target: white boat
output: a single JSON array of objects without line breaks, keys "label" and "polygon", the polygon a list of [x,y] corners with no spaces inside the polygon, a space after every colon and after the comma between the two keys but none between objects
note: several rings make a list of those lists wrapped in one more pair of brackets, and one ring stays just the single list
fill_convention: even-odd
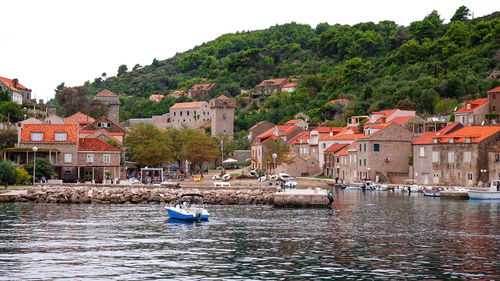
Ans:
[{"label": "white boat", "polygon": [[294,178],[289,175],[285,173],[279,173],[278,178],[279,176],[279,179],[285,182],[292,181],[293,179]]},{"label": "white boat", "polygon": [[266,176],[262,176],[258,178],[258,182],[264,182],[266,180]]},{"label": "white boat", "polygon": [[469,199],[474,200],[500,200],[500,180],[494,180],[491,182],[490,189],[487,191],[471,191],[473,190],[468,191]]},{"label": "white boat", "polygon": [[221,179],[224,181],[229,181],[231,177],[229,174],[224,174]]},{"label": "white boat", "polygon": [[377,187],[376,185],[376,190],[381,191],[387,191],[388,187],[387,185],[378,185]]},{"label": "white boat", "polygon": [[218,175],[213,175],[212,178],[212,180],[220,180],[220,176]]},{"label": "white boat", "polygon": [[269,178],[271,181],[274,181],[278,180],[278,175],[270,175]]},{"label": "white boat", "polygon": [[[200,221],[209,219],[209,212],[204,208],[202,203],[203,195],[195,193],[188,193],[180,196],[177,204],[170,206],[164,207],[171,219],[181,220],[186,221]],[[196,199],[197,197],[200,198],[200,204],[197,204]],[[188,198],[190,200],[183,200]]]},{"label": "white boat", "polygon": [[254,178],[257,177],[257,172],[255,170],[251,170],[248,175],[250,178]]}]

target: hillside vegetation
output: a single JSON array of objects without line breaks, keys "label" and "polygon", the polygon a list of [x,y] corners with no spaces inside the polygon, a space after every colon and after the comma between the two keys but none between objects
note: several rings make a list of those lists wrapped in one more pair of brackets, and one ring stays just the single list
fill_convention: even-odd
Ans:
[{"label": "hillside vegetation", "polygon": [[[148,97],[152,94],[167,94],[175,90],[188,90],[194,83],[215,82],[219,85],[213,96],[221,94],[237,97],[239,107],[236,111],[235,125],[237,130],[245,129],[262,120],[278,123],[286,121],[301,111],[313,117],[312,123],[319,123],[331,118],[341,109],[324,105],[330,100],[344,96],[352,101],[344,115],[366,114],[372,111],[393,108],[414,108],[422,115],[448,114],[463,100],[486,96],[486,91],[500,85],[498,78],[487,79],[491,71],[500,66],[500,13],[496,12],[486,17],[471,20],[468,9],[461,6],[447,25],[436,11],[432,11],[428,16],[407,26],[398,26],[394,21],[369,22],[352,25],[332,25],[322,23],[313,28],[307,25],[295,23],[274,26],[264,30],[227,34],[165,60],[154,59],[151,65],[144,66],[136,65],[130,70],[124,65],[119,67],[117,76],[109,78],[105,75],[85,83],[91,96],[106,88],[120,95],[122,104],[120,116],[121,120],[150,116],[167,112],[170,106],[178,101],[188,101],[188,98],[165,98],[159,103],[149,102]],[[263,80],[278,77],[288,78],[298,82],[299,86],[294,93],[280,93],[248,101],[240,96],[240,89],[251,89]]]}]

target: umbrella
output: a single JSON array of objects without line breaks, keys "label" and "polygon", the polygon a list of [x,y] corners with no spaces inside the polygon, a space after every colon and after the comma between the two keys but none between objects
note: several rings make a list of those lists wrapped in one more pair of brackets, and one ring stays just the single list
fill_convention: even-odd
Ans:
[{"label": "umbrella", "polygon": [[225,160],[221,163],[226,164],[235,164],[239,161],[238,160],[230,158],[229,158]]}]

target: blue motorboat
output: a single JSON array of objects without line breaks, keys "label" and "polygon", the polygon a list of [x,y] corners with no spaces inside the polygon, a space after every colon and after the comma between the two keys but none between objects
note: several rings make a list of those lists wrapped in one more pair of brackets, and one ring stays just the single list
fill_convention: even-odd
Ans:
[{"label": "blue motorboat", "polygon": [[203,195],[195,193],[188,193],[180,196],[177,204],[170,206],[164,207],[171,219],[174,219],[186,221],[203,221],[209,219],[209,212],[203,208]]}]

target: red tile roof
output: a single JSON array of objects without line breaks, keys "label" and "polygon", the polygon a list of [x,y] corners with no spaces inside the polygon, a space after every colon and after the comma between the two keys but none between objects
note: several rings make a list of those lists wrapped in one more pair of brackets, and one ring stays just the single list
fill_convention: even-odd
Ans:
[{"label": "red tile roof", "polygon": [[269,140],[273,139],[277,140],[281,140],[281,138],[277,136],[273,135],[271,135],[271,136],[267,138],[267,139],[262,142],[263,143],[264,143]]},{"label": "red tile roof", "polygon": [[[477,99],[472,101],[468,101],[465,105],[465,106],[457,110],[455,113],[463,113],[472,112],[479,108],[480,107],[488,103],[488,98],[479,98]],[[467,105],[470,104],[470,109],[467,109]]]},{"label": "red tile roof", "polygon": [[320,133],[331,133],[329,132],[338,133],[345,129],[342,127],[318,127],[313,130],[319,131],[317,132]]},{"label": "red tile roof", "polygon": [[99,97],[118,97],[117,95],[110,91],[106,89],[100,92],[100,93],[95,96]]},{"label": "red tile roof", "polygon": [[164,98],[164,95],[156,95],[154,94],[149,97],[160,101]]},{"label": "red tile roof", "polygon": [[107,143],[100,139],[96,138],[80,138],[79,141],[78,151],[119,151],[121,150]]},{"label": "red tile roof", "polygon": [[284,123],[286,125],[291,124],[291,125],[295,124],[300,121],[302,120],[303,121],[302,119],[293,119],[291,120],[290,120]]},{"label": "red tile roof", "polygon": [[273,135],[274,129],[274,127],[272,127],[254,138],[255,139],[261,139],[266,138],[272,135]]},{"label": "red tile roof", "polygon": [[433,138],[437,138],[439,143],[449,143],[449,139],[452,138],[454,139],[454,143],[464,143],[466,138],[470,138],[471,143],[478,143],[495,134],[500,132],[500,126],[466,126],[462,128],[444,135],[438,135]]},{"label": "red tile roof", "polygon": [[[75,124],[26,124],[22,126],[21,135],[21,142],[31,142],[31,133],[43,133],[43,141],[32,141],[35,143],[42,143],[51,142],[60,143],[77,142],[78,138],[78,126]],[[55,141],[55,133],[67,133],[66,141]]]},{"label": "red tile roof", "polygon": [[330,145],[327,149],[326,148],[324,152],[336,152],[343,148],[347,146],[349,144],[334,144]]},{"label": "red tile roof", "polygon": [[488,91],[487,93],[493,93],[500,92],[500,86],[498,87],[497,87]]},{"label": "red tile roof", "polygon": [[432,140],[433,138],[436,134],[436,132],[425,132],[414,140],[413,139],[412,144],[416,145],[431,144],[432,144]]},{"label": "red tile roof", "polygon": [[65,124],[75,124],[79,123],[81,125],[87,125],[92,123],[95,122],[95,119],[91,117],[80,112],[78,112],[64,119]]},{"label": "red tile roof", "polygon": [[177,103],[173,105],[170,109],[180,109],[197,108],[201,107],[204,105],[208,103],[206,102],[202,101],[204,102],[193,102]]},{"label": "red tile roof", "polygon": [[343,134],[341,135],[337,135],[330,138],[328,139],[335,140],[355,140],[360,138],[363,137],[363,134]]},{"label": "red tile roof", "polygon": [[[14,83],[13,80],[7,78],[1,77],[0,76],[0,81],[5,83],[6,84],[10,87],[14,87]],[[16,88],[23,89],[28,89],[22,85],[19,83],[18,82]]]},{"label": "red tile roof", "polygon": [[348,147],[344,147],[344,148],[340,150],[333,155],[337,156],[348,156],[349,149]]},{"label": "red tile roof", "polygon": [[307,144],[309,142],[310,132],[306,131],[304,132],[303,132],[294,138],[288,143],[293,144],[301,144],[301,140],[302,140],[302,144]]}]

